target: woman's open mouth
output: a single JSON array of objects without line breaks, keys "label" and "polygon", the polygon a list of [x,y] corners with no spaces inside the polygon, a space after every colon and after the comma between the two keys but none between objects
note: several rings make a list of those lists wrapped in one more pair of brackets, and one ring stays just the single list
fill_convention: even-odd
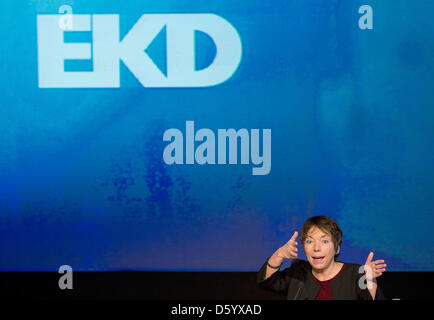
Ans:
[{"label": "woman's open mouth", "polygon": [[320,263],[324,261],[324,256],[320,256],[322,257],[311,257],[313,258],[313,262],[316,263]]}]

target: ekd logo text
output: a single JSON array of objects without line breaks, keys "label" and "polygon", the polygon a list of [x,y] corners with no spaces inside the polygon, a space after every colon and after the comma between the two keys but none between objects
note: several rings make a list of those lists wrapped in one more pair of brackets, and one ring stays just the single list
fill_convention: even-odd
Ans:
[{"label": "ekd logo text", "polygon": [[[241,60],[242,49],[241,40],[235,28],[227,21],[221,17],[213,14],[143,14],[120,42],[119,15],[113,14],[71,14],[73,22],[68,30],[61,28],[59,22],[64,16],[59,14],[39,14],[37,18],[38,64],[39,88],[120,88],[120,59],[144,87],[205,87],[219,84],[230,78],[236,70]],[[210,65],[200,70],[195,70],[195,31],[203,32],[213,40],[216,48],[216,56]],[[161,71],[145,51],[163,28],[166,28],[166,75]],[[64,41],[64,31],[91,31],[92,42],[69,43]],[[65,71],[65,60],[89,60],[92,59],[93,71]]]}]

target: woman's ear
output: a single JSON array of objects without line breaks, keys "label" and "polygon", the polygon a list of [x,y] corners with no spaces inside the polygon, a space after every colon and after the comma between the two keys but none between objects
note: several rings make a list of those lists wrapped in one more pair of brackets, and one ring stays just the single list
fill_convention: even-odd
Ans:
[{"label": "woman's ear", "polygon": [[338,247],[335,254],[334,259],[336,261],[337,261],[337,257],[339,254],[340,250],[340,246],[338,246]]}]

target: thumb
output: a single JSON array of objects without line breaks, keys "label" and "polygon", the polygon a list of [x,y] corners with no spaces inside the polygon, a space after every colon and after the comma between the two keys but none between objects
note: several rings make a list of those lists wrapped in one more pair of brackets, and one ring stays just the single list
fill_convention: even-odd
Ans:
[{"label": "thumb", "polygon": [[373,258],[374,254],[373,252],[370,252],[365,263],[367,265],[371,263]]}]

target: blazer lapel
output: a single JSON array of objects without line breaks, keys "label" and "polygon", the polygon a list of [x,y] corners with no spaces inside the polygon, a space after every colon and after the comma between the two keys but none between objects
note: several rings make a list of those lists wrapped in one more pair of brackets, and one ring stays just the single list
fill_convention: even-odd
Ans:
[{"label": "blazer lapel", "polygon": [[310,270],[306,274],[306,279],[305,294],[307,299],[311,300],[315,300],[319,292],[320,288],[320,286],[314,278]]}]

